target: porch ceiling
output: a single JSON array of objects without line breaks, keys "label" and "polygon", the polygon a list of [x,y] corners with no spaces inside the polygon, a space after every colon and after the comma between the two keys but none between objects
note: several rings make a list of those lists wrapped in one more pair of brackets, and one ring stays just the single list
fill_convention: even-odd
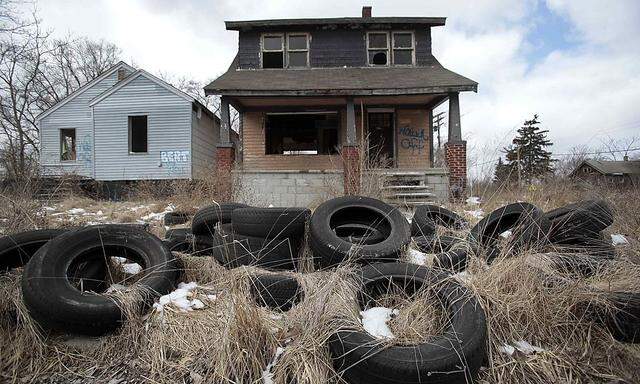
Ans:
[{"label": "porch ceiling", "polygon": [[[242,109],[296,108],[297,109],[307,107],[332,107],[345,106],[347,102],[347,97],[306,97],[302,96],[294,97],[273,97],[242,96],[240,97],[230,97],[231,104]],[[380,96],[354,97],[354,103],[357,109],[362,104],[365,106],[391,106],[404,105],[428,107],[433,106],[446,99],[448,94],[429,94],[427,95],[414,95]]]}]

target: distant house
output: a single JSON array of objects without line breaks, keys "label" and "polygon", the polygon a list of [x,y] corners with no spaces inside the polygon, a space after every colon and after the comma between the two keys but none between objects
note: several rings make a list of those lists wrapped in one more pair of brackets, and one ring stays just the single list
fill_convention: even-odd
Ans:
[{"label": "distant house", "polygon": [[[220,163],[230,164],[235,151],[239,152],[235,173],[245,186],[254,191],[259,201],[281,205],[307,205],[321,197],[316,194],[328,182],[349,193],[353,179],[360,179],[362,163],[377,164],[376,174],[364,176],[380,182],[392,196],[416,204],[423,199],[446,199],[450,190],[461,194],[466,185],[466,145],[461,132],[459,98],[461,92],[477,92],[477,83],[443,67],[432,54],[432,29],[446,25],[444,17],[371,17],[371,7],[364,7],[360,17],[239,21],[226,21],[226,29],[239,32],[238,50],[229,70],[204,88],[208,95],[221,95],[221,137],[226,138],[230,128],[229,105],[240,113],[241,147],[236,148],[228,142],[221,142],[225,149],[218,152]],[[433,140],[433,109],[447,101],[449,105],[448,141],[445,145],[447,168],[434,168]]]},{"label": "distant house", "polygon": [[198,178],[210,171],[215,162],[217,146],[219,139],[219,118],[192,97],[143,70],[137,70],[123,62],[119,62],[98,77],[77,90],[54,106],[37,117],[37,124],[40,130],[41,159],[41,170],[44,176],[59,176],[65,174],[74,174],[81,177],[101,181],[118,181]]},{"label": "distant house", "polygon": [[588,159],[583,161],[570,175],[571,178],[592,182],[609,183],[619,185],[640,185],[640,160],[627,160],[626,156],[624,161],[614,161],[596,160]]}]

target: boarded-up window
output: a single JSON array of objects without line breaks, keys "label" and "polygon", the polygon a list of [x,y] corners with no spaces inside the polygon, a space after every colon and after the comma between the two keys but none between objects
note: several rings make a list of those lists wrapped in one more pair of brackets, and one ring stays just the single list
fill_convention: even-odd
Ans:
[{"label": "boarded-up window", "polygon": [[267,114],[265,123],[266,145],[265,154],[296,155],[332,154],[337,153],[338,147],[338,133],[339,119],[337,113],[297,113],[293,114]]},{"label": "boarded-up window", "polygon": [[147,116],[142,115],[142,116],[128,116],[129,128],[129,151],[132,153],[146,153],[148,148],[147,149],[148,141],[147,132],[148,128],[147,121]]},{"label": "boarded-up window", "polygon": [[76,161],[76,134],[75,129],[60,129],[60,161]]}]

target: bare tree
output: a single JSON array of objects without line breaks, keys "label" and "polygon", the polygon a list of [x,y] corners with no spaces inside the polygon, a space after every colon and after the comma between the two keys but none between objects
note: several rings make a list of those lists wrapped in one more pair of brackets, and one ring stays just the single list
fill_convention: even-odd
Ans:
[{"label": "bare tree", "polygon": [[635,136],[623,138],[613,138],[609,136],[607,139],[602,140],[603,149],[602,152],[609,160],[615,160],[613,161],[623,160],[625,157],[628,158],[629,154],[634,147],[638,147],[640,144],[640,136]]}]

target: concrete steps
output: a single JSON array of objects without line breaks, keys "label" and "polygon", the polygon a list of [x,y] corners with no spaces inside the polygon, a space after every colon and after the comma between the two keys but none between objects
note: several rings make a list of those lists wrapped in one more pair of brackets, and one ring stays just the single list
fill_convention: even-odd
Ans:
[{"label": "concrete steps", "polygon": [[383,192],[383,197],[386,203],[399,207],[414,207],[419,205],[432,203],[437,200],[437,196],[433,192],[432,187],[426,184],[426,180],[425,173],[412,171],[386,171],[380,174],[380,187]]}]

